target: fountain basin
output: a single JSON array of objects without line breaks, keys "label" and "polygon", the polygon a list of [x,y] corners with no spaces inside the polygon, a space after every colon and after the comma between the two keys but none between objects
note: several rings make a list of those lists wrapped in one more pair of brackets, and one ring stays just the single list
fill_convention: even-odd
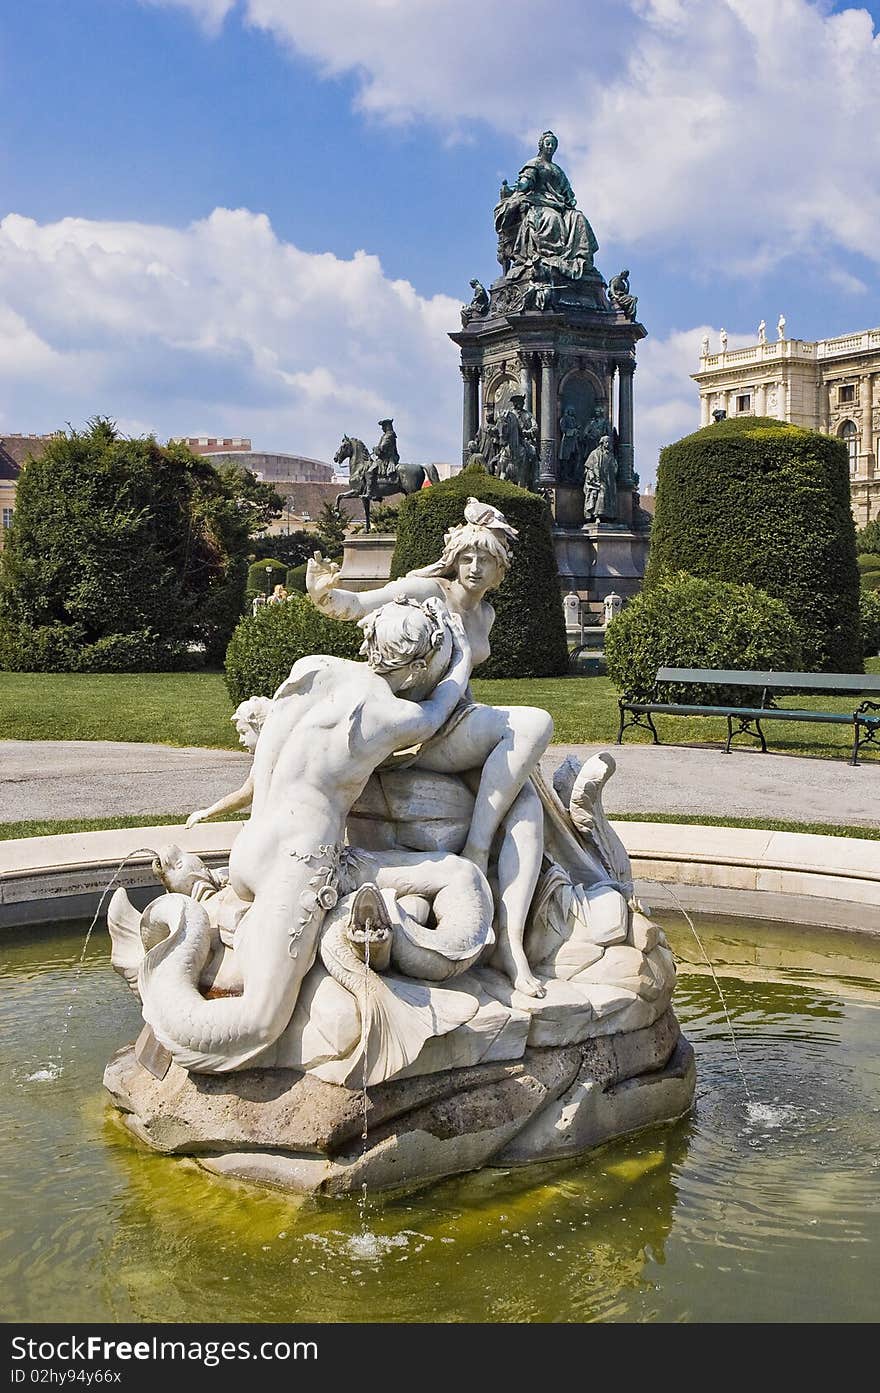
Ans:
[{"label": "fountain basin", "polygon": [[[880,851],[873,840],[710,826],[611,821],[633,861],[637,892],[655,905],[669,903],[668,895],[651,887],[668,884],[690,910],[880,933]],[[159,847],[174,840],[186,851],[197,852],[211,868],[224,864],[241,823],[200,824],[188,831],[179,826],[148,827],[15,840],[0,843],[0,927],[26,923],[52,923],[93,913],[109,878],[121,861],[141,847]],[[150,866],[150,852],[135,855],[117,878],[140,907],[160,889]]]},{"label": "fountain basin", "polygon": [[735,918],[697,918],[697,929],[722,980],[751,1089],[764,1112],[749,1114],[715,988],[686,925],[671,911],[659,914],[680,965],[674,1008],[697,1056],[697,1106],[679,1120],[608,1142],[588,1156],[541,1165],[492,1165],[407,1195],[369,1197],[365,1216],[350,1196],[305,1197],[219,1182],[193,1158],[137,1146],[100,1084],[106,1060],[141,1028],[139,1005],[109,971],[109,938],[97,930],[79,971],[85,922],[8,935],[0,975],[4,1129],[0,1145],[10,1219],[0,1237],[0,1263],[7,1320],[164,1321],[258,1321],[377,1321],[582,1322],[873,1322],[880,1265],[877,1147],[880,1083],[876,1068],[876,1021],[880,998],[880,941],[867,935]]}]

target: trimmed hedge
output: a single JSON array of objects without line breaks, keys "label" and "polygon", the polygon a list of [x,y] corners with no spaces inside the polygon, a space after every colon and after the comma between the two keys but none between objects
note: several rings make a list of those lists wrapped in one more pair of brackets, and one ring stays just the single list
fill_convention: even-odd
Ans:
[{"label": "trimmed hedge", "polygon": [[478,669],[480,678],[560,676],[569,669],[560,586],[550,528],[551,519],[548,504],[537,495],[489,474],[480,465],[470,465],[458,475],[405,498],[399,509],[396,545],[391,570],[392,579],[437,560],[441,554],[445,531],[462,521],[467,500],[471,495],[500,509],[520,534],[512,549],[513,563],[501,587],[487,596],[497,615],[491,634],[491,658]]},{"label": "trimmed hedge", "polygon": [[287,570],[286,588],[289,592],[296,591],[303,594],[307,593],[306,581],[307,563],[303,563]]},{"label": "trimmed hedge", "polygon": [[806,670],[862,671],[862,653],[858,603],[859,587],[846,448],[838,439],[766,418],[736,418],[710,425],[661,451],[646,589],[677,571],[738,584],[750,584],[786,603],[800,634]]},{"label": "trimmed hedge", "polygon": [[236,704],[249,697],[257,695],[272,696],[298,659],[313,653],[324,653],[347,658],[357,658],[363,635],[355,623],[337,621],[324,617],[306,596],[293,592],[285,602],[261,607],[254,616],[242,618],[233,634],[226,653],[225,678],[228,691]]},{"label": "trimmed hedge", "polygon": [[[656,671],[663,666],[696,668],[801,670],[802,652],[797,626],[784,604],[754,587],[698,578],[683,572],[660,579],[637,595],[608,626],[604,643],[607,672],[622,694],[633,700],[649,700],[654,696]],[[761,697],[747,688],[712,687],[665,683],[662,688],[664,701],[749,705]]]}]

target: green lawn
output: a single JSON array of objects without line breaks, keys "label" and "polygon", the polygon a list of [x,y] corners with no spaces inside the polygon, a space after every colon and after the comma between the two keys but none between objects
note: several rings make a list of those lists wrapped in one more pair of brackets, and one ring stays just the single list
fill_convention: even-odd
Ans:
[{"label": "green lawn", "polygon": [[[229,717],[233,708],[220,673],[96,675],[0,673],[0,737],[18,739],[96,739],[237,748],[237,741]],[[617,730],[617,693],[608,677],[575,677],[567,678],[474,681],[477,699],[496,705],[534,705],[547,709],[555,720],[557,743],[614,742]],[[849,727],[767,722],[767,734],[772,749],[793,753],[842,758],[852,739]],[[725,723],[720,719],[656,717],[661,739],[671,744],[722,744],[726,736]],[[804,705],[852,712],[853,699],[799,697]],[[627,743],[649,740],[646,732],[627,732]],[[872,672],[880,672],[880,658],[867,663]]]}]

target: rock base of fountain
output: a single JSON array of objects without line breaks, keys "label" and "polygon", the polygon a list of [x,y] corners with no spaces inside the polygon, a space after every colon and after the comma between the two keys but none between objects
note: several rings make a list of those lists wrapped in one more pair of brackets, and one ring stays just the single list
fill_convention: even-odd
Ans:
[{"label": "rock base of fountain", "polygon": [[366,1143],[363,1093],[291,1069],[252,1069],[224,1075],[191,1073],[173,1064],[161,1081],[139,1063],[131,1045],[118,1052],[108,1065],[103,1081],[130,1132],[157,1152],[193,1156],[204,1169],[227,1177],[289,1192],[334,1195],[369,1188],[372,1192],[408,1189],[483,1166],[515,1166],[576,1156],[614,1138],[683,1115],[692,1105],[695,1086],[694,1054],[671,1009],[646,1028],[563,1046],[527,1049],[519,1061],[490,1063],[374,1085],[368,1090]]}]

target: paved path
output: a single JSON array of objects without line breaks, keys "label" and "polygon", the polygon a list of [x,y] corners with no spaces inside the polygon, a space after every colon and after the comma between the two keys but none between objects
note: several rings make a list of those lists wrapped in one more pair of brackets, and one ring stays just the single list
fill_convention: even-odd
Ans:
[{"label": "paved path", "polygon": [[[610,748],[618,767],[606,790],[605,805],[610,812],[664,812],[876,826],[880,814],[880,760],[851,768],[843,759],[827,760],[736,750],[729,756],[718,750],[671,746],[627,745],[560,746],[552,746],[543,760],[549,773],[571,751],[579,755]],[[39,742],[0,741],[0,822],[162,813],[185,813],[212,802],[241,785],[249,765],[248,756],[239,752],[110,742]]]}]

